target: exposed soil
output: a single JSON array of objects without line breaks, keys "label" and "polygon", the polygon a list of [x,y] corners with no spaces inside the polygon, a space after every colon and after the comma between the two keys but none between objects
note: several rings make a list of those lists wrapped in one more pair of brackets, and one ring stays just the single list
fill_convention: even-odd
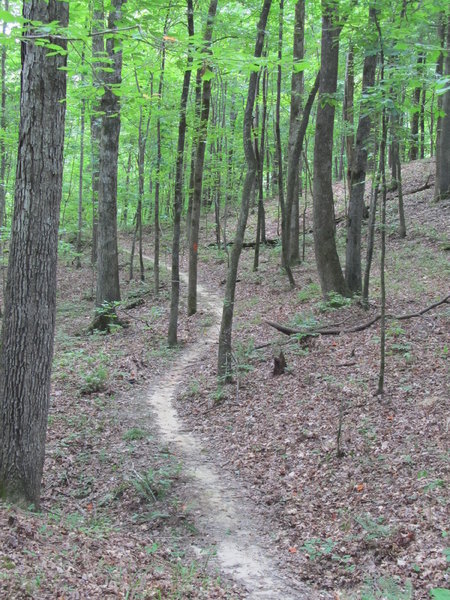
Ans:
[{"label": "exposed soil", "polygon": [[[412,320],[389,322],[385,395],[375,397],[379,358],[379,325],[359,333],[291,341],[268,326],[266,320],[295,325],[314,322],[353,325],[378,312],[378,260],[373,265],[370,312],[338,298],[331,304],[322,301],[316,275],[310,233],[306,238],[306,260],[293,271],[298,285],[292,292],[280,267],[279,248],[263,248],[259,272],[252,272],[253,250],[243,251],[235,313],[234,342],[237,375],[233,384],[221,386],[216,377],[217,338],[227,254],[208,245],[215,240],[211,224],[204,223],[202,234],[199,313],[186,319],[184,303],[181,308],[178,352],[166,347],[170,275],[165,269],[158,298],[151,292],[151,268],[147,274],[150,283],[126,283],[127,253],[121,257],[124,301],[118,315],[130,323],[109,336],[85,334],[92,316],[91,273],[86,263],[75,270],[69,250],[60,256],[58,324],[43,496],[43,513],[38,515],[0,505],[0,596],[7,598],[270,598],[282,600],[308,598],[429,598],[431,588],[448,588],[448,346],[448,305]],[[405,241],[396,237],[395,199],[389,200],[388,309],[391,314],[413,312],[448,294],[449,203],[432,204],[430,189],[405,197],[408,235]],[[405,192],[426,182],[432,163],[420,160],[404,170]],[[273,377],[273,358],[282,348],[289,368],[284,375]],[[277,238],[276,205],[269,202],[267,235]],[[344,209],[343,189],[337,185],[338,213]],[[247,239],[253,240],[256,214],[252,214]],[[341,249],[345,227],[338,225]],[[340,425],[340,454],[337,453],[337,433]],[[145,249],[151,257],[151,238]],[[308,210],[306,228],[312,227]]]}]

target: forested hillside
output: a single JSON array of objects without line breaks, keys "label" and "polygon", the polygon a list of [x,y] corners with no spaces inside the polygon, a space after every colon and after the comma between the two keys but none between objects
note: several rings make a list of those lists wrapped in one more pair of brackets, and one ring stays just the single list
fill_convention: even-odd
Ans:
[{"label": "forested hillside", "polygon": [[0,590],[5,598],[311,598],[448,599],[448,370],[450,154],[450,14],[447,2],[406,0],[238,1],[205,0],[1,1],[0,191],[0,530]]}]

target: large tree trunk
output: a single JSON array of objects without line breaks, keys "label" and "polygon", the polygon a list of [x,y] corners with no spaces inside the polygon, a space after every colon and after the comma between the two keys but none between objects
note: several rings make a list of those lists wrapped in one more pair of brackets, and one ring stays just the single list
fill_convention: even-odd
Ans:
[{"label": "large tree trunk", "polygon": [[[24,506],[39,508],[41,483],[44,461],[54,334],[56,299],[56,271],[59,217],[62,185],[66,82],[66,40],[46,36],[43,41],[62,47],[62,54],[56,54],[26,37],[39,36],[32,26],[23,33],[19,140],[14,211],[10,249],[0,361],[0,497]],[[26,22],[48,23],[58,21],[62,27],[68,26],[69,4],[58,0],[33,0],[24,3],[23,16]]]},{"label": "large tree trunk", "polygon": [[[122,55],[121,42],[112,36],[106,40],[106,50],[112,71],[108,72],[103,71],[104,93],[101,100],[102,121],[99,158],[98,247],[97,274],[96,306],[101,307],[105,302],[109,303],[120,300],[117,236],[117,178],[120,124],[120,97],[114,93],[113,88],[121,85]],[[127,0],[112,0],[111,8],[108,19],[108,28],[112,30],[117,29],[117,24],[120,19],[122,6]],[[100,311],[95,320],[93,326],[98,329],[108,329],[110,310],[107,313]]]},{"label": "large tree trunk", "polygon": [[[362,287],[361,256],[361,231],[364,208],[365,183],[367,168],[367,148],[371,125],[370,110],[368,110],[367,103],[363,100],[370,88],[374,86],[377,56],[370,49],[364,60],[362,88],[362,98],[355,147],[349,164],[348,173],[350,197],[349,199],[347,229],[346,260],[345,279],[350,290],[355,293],[361,293]],[[370,7],[369,16],[369,21],[372,26],[376,9]]]},{"label": "large tree trunk", "polygon": [[[188,315],[192,315],[196,313],[197,309],[197,280],[198,258],[199,231],[203,178],[203,174],[207,138],[211,91],[211,77],[204,77],[203,79],[198,142],[197,144],[194,174],[194,185],[190,225],[189,244],[189,270],[188,293]],[[204,36],[205,47],[205,51],[209,52],[209,47],[211,43],[212,37],[213,26],[217,8],[218,0],[210,0],[207,24]],[[209,70],[208,61],[205,60],[202,71],[202,76]]]},{"label": "large tree trunk", "polygon": [[[441,121],[439,157],[439,198],[442,199],[450,197],[450,91],[448,88],[443,97],[442,106],[444,114]],[[445,75],[450,77],[450,15],[447,20],[447,24],[446,45],[447,55],[445,59]]]},{"label": "large tree trunk", "polygon": [[334,97],[337,85],[340,28],[339,23],[338,5],[332,0],[322,0],[322,7],[323,14],[322,21],[321,67],[318,108],[317,112],[314,157],[314,201],[313,205],[315,254],[322,292],[324,296],[333,291],[346,296],[350,293],[345,281],[338,256],[335,238],[335,225],[334,206],[332,186],[332,162],[334,119],[335,114]]},{"label": "large tree trunk", "polygon": [[[6,159],[7,161],[4,133],[6,129],[6,63],[7,53],[6,46],[3,46],[1,53],[1,104],[0,127],[2,134],[0,140],[0,229],[4,226],[6,213]],[[3,22],[2,31],[3,35],[5,36],[7,25],[6,21]],[[5,12],[9,10],[9,0],[5,0],[4,5]]]},{"label": "large tree trunk", "polygon": [[[177,343],[177,334],[179,309],[180,275],[179,257],[180,247],[180,234],[181,216],[183,201],[183,164],[185,143],[186,125],[186,112],[189,93],[191,74],[191,67],[193,62],[192,49],[190,46],[188,53],[187,67],[184,74],[183,84],[180,105],[180,116],[179,121],[176,163],[174,207],[173,241],[172,244],[172,278],[170,316],[168,332],[168,345],[174,347]],[[189,36],[192,37],[194,34],[193,0],[187,0],[187,16]]]},{"label": "large tree trunk", "polygon": [[[243,134],[244,151],[247,163],[247,172],[243,188],[240,212],[227,277],[219,341],[218,360],[218,374],[226,380],[230,380],[232,369],[232,350],[231,345],[236,283],[239,260],[242,248],[249,210],[250,193],[255,181],[257,169],[257,163],[252,142],[252,121],[258,77],[258,72],[251,71],[246,106],[244,115]],[[259,58],[262,52],[268,15],[271,7],[271,0],[264,0],[260,18],[257,28],[257,36],[254,57]]]}]

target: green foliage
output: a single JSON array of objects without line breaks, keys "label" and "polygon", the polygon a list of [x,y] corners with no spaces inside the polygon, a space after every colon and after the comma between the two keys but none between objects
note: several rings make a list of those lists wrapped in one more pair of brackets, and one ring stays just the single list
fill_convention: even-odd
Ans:
[{"label": "green foliage", "polygon": [[315,300],[320,296],[321,292],[320,287],[318,283],[313,282],[309,284],[305,287],[297,294],[297,298],[299,302],[304,303],[302,302],[307,302],[311,300]]},{"label": "green foliage", "polygon": [[122,436],[123,441],[135,441],[145,439],[149,437],[147,432],[137,427],[133,427],[125,432]]},{"label": "green foliage", "polygon": [[155,502],[165,497],[174,482],[178,477],[181,470],[181,464],[170,464],[156,469],[151,468],[146,471],[139,473],[135,471],[131,483],[140,497],[147,502]]},{"label": "green foliage", "polygon": [[108,372],[106,368],[102,366],[98,366],[98,367],[82,376],[83,383],[80,388],[81,395],[87,395],[100,392],[106,390],[106,383],[108,379]]},{"label": "green foliage", "polygon": [[332,310],[337,310],[337,309],[350,306],[352,303],[352,299],[344,296],[336,292],[328,292],[327,299],[320,302],[317,305],[320,312],[326,312]]}]

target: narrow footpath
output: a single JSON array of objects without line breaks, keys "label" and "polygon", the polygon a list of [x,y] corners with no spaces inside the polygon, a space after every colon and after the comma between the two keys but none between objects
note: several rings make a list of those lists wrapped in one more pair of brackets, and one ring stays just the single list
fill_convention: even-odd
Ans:
[{"label": "narrow footpath", "polygon": [[[186,429],[176,410],[174,403],[178,387],[185,381],[188,369],[199,362],[206,353],[217,352],[217,347],[222,310],[222,300],[199,285],[198,294],[203,305],[212,313],[213,321],[204,334],[200,343],[191,344],[177,357],[177,361],[159,381],[148,391],[147,402],[155,414],[155,419],[163,442],[177,447],[182,459],[184,473],[188,476],[189,494],[195,505],[195,518],[203,546],[215,548],[216,567],[247,590],[249,600],[310,600],[330,598],[327,594],[313,591],[278,567],[272,551],[267,526],[257,515],[257,510],[246,497],[236,480],[232,480],[229,474],[220,471],[194,434]],[[182,285],[187,282],[187,274],[181,274]],[[193,549],[200,555],[202,550],[198,547]]]}]

